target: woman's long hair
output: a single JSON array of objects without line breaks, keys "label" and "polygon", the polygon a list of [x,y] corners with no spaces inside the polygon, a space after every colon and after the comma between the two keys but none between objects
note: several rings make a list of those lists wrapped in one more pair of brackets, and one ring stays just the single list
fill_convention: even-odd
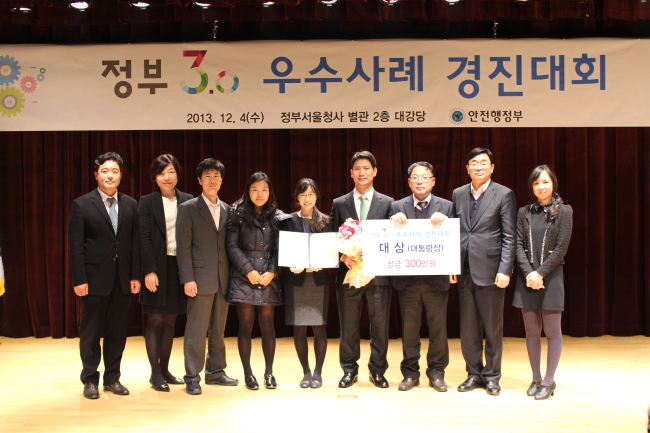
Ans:
[{"label": "woman's long hair", "polygon": [[528,180],[529,192],[534,200],[538,200],[534,193],[533,184],[540,176],[543,172],[547,172],[553,184],[552,201],[549,212],[546,212],[546,221],[552,221],[556,219],[559,212],[560,205],[564,203],[562,199],[557,192],[558,186],[557,178],[553,170],[547,165],[543,164],[536,167],[531,173]]},{"label": "woman's long hair", "polygon": [[[248,224],[253,225],[256,219],[261,223],[270,222],[273,228],[277,230],[279,225],[276,215],[277,209],[276,200],[272,184],[267,174],[261,171],[253,174],[248,180],[243,193],[240,199],[233,203],[234,211],[230,222],[233,223],[239,220],[243,220]],[[269,188],[269,197],[267,202],[263,205],[261,215],[255,211],[255,206],[250,198],[250,189],[253,183],[263,181],[267,183]]]},{"label": "woman's long hair", "polygon": [[298,196],[306,191],[311,186],[313,191],[317,197],[316,204],[313,209],[312,217],[309,223],[310,232],[314,233],[321,232],[325,226],[329,224],[331,218],[318,210],[317,205],[320,200],[320,192],[315,180],[308,178],[303,178],[298,181],[294,193],[294,198],[299,210],[300,206],[298,199]]}]

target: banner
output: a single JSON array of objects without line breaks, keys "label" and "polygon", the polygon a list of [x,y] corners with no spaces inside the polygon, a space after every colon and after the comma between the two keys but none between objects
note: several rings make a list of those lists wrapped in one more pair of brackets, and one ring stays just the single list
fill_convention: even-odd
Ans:
[{"label": "banner", "polygon": [[460,275],[460,226],[458,218],[448,218],[438,228],[434,227],[429,219],[409,219],[404,226],[397,228],[392,220],[366,220],[362,222],[363,265],[365,274],[379,276],[420,275]]},{"label": "banner", "polygon": [[422,40],[205,42],[178,44],[146,44],[62,46],[0,45],[0,130],[5,131],[327,128],[434,127],[557,127],[650,126],[650,86],[644,85],[650,64],[650,39],[590,39],[560,40]]}]

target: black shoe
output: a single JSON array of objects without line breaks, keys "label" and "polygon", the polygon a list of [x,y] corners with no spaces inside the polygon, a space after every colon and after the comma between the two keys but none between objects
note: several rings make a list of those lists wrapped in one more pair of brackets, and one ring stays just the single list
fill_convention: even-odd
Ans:
[{"label": "black shoe", "polygon": [[459,385],[457,389],[460,392],[468,392],[473,390],[477,388],[483,388],[484,386],[480,379],[473,377],[469,377],[466,381]]},{"label": "black shoe", "polygon": [[541,382],[533,381],[530,385],[527,391],[527,396],[534,396],[537,392],[540,386],[541,386]]},{"label": "black shoe", "polygon": [[398,390],[401,391],[406,391],[410,390],[415,386],[419,386],[420,384],[419,379],[405,378],[400,382],[398,386]]},{"label": "black shoe", "polygon": [[448,387],[446,383],[443,379],[438,378],[436,379],[429,379],[429,385],[435,390],[439,392],[447,392],[448,388]]},{"label": "black shoe", "polygon": [[211,385],[215,385],[213,384],[224,386],[235,386],[239,383],[238,379],[231,378],[224,374],[224,375],[214,378],[207,379],[206,377],[205,383]]},{"label": "black shoe", "polygon": [[172,385],[180,385],[185,384],[184,380],[180,378],[178,378],[168,373],[167,375],[163,375],[163,377],[167,384]]},{"label": "black shoe", "polygon": [[198,395],[202,393],[201,387],[199,383],[200,382],[194,381],[190,382],[186,382],[186,393],[192,395]]},{"label": "black shoe", "polygon": [[105,385],[104,387],[104,391],[110,391],[114,393],[112,394],[119,395],[129,395],[129,390],[125,387],[118,381],[114,383],[109,385]]},{"label": "black shoe", "polygon": [[501,388],[497,380],[488,380],[485,385],[486,393],[489,395],[496,396],[500,395],[501,389]]},{"label": "black shoe", "polygon": [[555,382],[550,386],[546,386],[540,385],[534,397],[535,400],[544,400],[550,398],[550,396],[554,395],[554,391],[556,387],[556,383]]},{"label": "black shoe", "polygon": [[388,382],[382,374],[370,374],[370,380],[376,387],[383,388],[388,388],[389,386]]},{"label": "black shoe", "polygon": [[152,388],[153,388],[157,391],[164,392],[169,392],[170,390],[169,386],[168,386],[167,382],[163,381],[162,383],[154,383],[153,378],[150,378],[149,383],[150,383]]},{"label": "black shoe", "polygon": [[257,390],[259,389],[259,385],[254,375],[248,375],[250,376],[245,376],[245,385],[247,389],[252,390]]},{"label": "black shoe", "polygon": [[310,388],[311,386],[312,376],[310,372],[306,373],[305,373],[303,378],[299,384],[300,388]]},{"label": "black shoe", "polygon": [[347,388],[351,386],[358,381],[358,375],[354,373],[345,373],[343,377],[341,379],[338,385],[339,388]]},{"label": "black shoe", "polygon": [[99,393],[97,385],[93,383],[88,382],[84,384],[83,396],[88,399],[98,399],[99,397]]},{"label": "black shoe", "polygon": [[264,384],[265,388],[270,389],[275,389],[277,388],[277,384],[275,378],[272,374],[269,374],[264,376]]}]

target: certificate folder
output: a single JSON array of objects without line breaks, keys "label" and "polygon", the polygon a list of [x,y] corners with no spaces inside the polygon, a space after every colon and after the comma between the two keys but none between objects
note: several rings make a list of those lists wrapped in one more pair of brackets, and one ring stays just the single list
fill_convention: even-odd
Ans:
[{"label": "certificate folder", "polygon": [[301,268],[306,269],[314,267],[317,268],[337,268],[339,263],[338,251],[334,249],[337,241],[337,233],[328,232],[324,233],[305,233],[285,231],[280,231],[279,236],[279,266]]}]

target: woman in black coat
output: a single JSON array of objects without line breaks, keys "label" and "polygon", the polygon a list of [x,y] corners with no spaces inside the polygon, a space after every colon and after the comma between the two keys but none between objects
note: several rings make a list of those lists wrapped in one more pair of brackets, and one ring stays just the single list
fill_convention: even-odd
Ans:
[{"label": "woman in black coat", "polygon": [[139,207],[140,239],[141,257],[146,289],[140,290],[140,301],[147,316],[147,323],[145,333],[145,344],[152,371],[150,383],[158,391],[169,392],[168,384],[184,384],[183,380],[175,377],[169,372],[169,361],[172,349],[176,316],[185,313],[186,301],[180,281],[176,255],[175,225],[178,205],[193,197],[176,189],[178,178],[182,172],[179,162],[173,155],[165,154],[154,159],[150,169],[150,178],[158,185],[159,190],[140,198]]},{"label": "woman in black coat", "polygon": [[[564,289],[563,268],[564,258],[569,245],[573,222],[573,212],[571,206],[565,204],[557,193],[558,181],[552,169],[545,165],[540,165],[533,170],[529,178],[530,193],[538,200],[532,204],[519,209],[517,223],[517,237],[516,252],[519,269],[513,302],[513,306],[521,308],[526,330],[526,344],[533,375],[533,380],[527,392],[527,396],[533,396],[537,400],[546,399],[553,395],[556,387],[554,377],[562,349],[561,315],[564,308]],[[541,333],[543,327],[548,343],[547,367],[545,376],[542,381],[540,366],[541,350]]]},{"label": "woman in black coat", "polygon": [[228,230],[226,236],[226,249],[231,262],[230,281],[226,301],[236,304],[239,319],[238,342],[239,353],[244,369],[246,388],[253,390],[260,389],[250,365],[251,343],[251,334],[256,311],[262,337],[262,344],[266,367],[264,375],[264,384],[266,388],[275,389],[277,385],[272,369],[276,345],[274,326],[274,306],[283,304],[277,262],[279,224],[275,198],[270,180],[264,172],[257,172],[250,177],[241,199],[236,202],[228,222]]},{"label": "woman in black coat", "polygon": [[[282,279],[284,286],[285,310],[285,324],[294,326],[294,344],[303,370],[304,376],[300,384],[301,388],[318,388],[322,386],[322,369],[327,348],[327,333],[326,329],[329,297],[329,270],[315,268],[309,269],[289,268],[282,271]],[[330,218],[319,211],[316,205],[320,197],[318,186],[314,180],[307,178],[303,178],[298,183],[294,192],[294,197],[301,210],[292,214],[290,218],[281,222],[281,230],[287,231],[311,233],[326,232],[330,231]],[[313,376],[309,367],[308,352],[307,329],[310,325],[314,333],[314,345],[316,364]]]}]

